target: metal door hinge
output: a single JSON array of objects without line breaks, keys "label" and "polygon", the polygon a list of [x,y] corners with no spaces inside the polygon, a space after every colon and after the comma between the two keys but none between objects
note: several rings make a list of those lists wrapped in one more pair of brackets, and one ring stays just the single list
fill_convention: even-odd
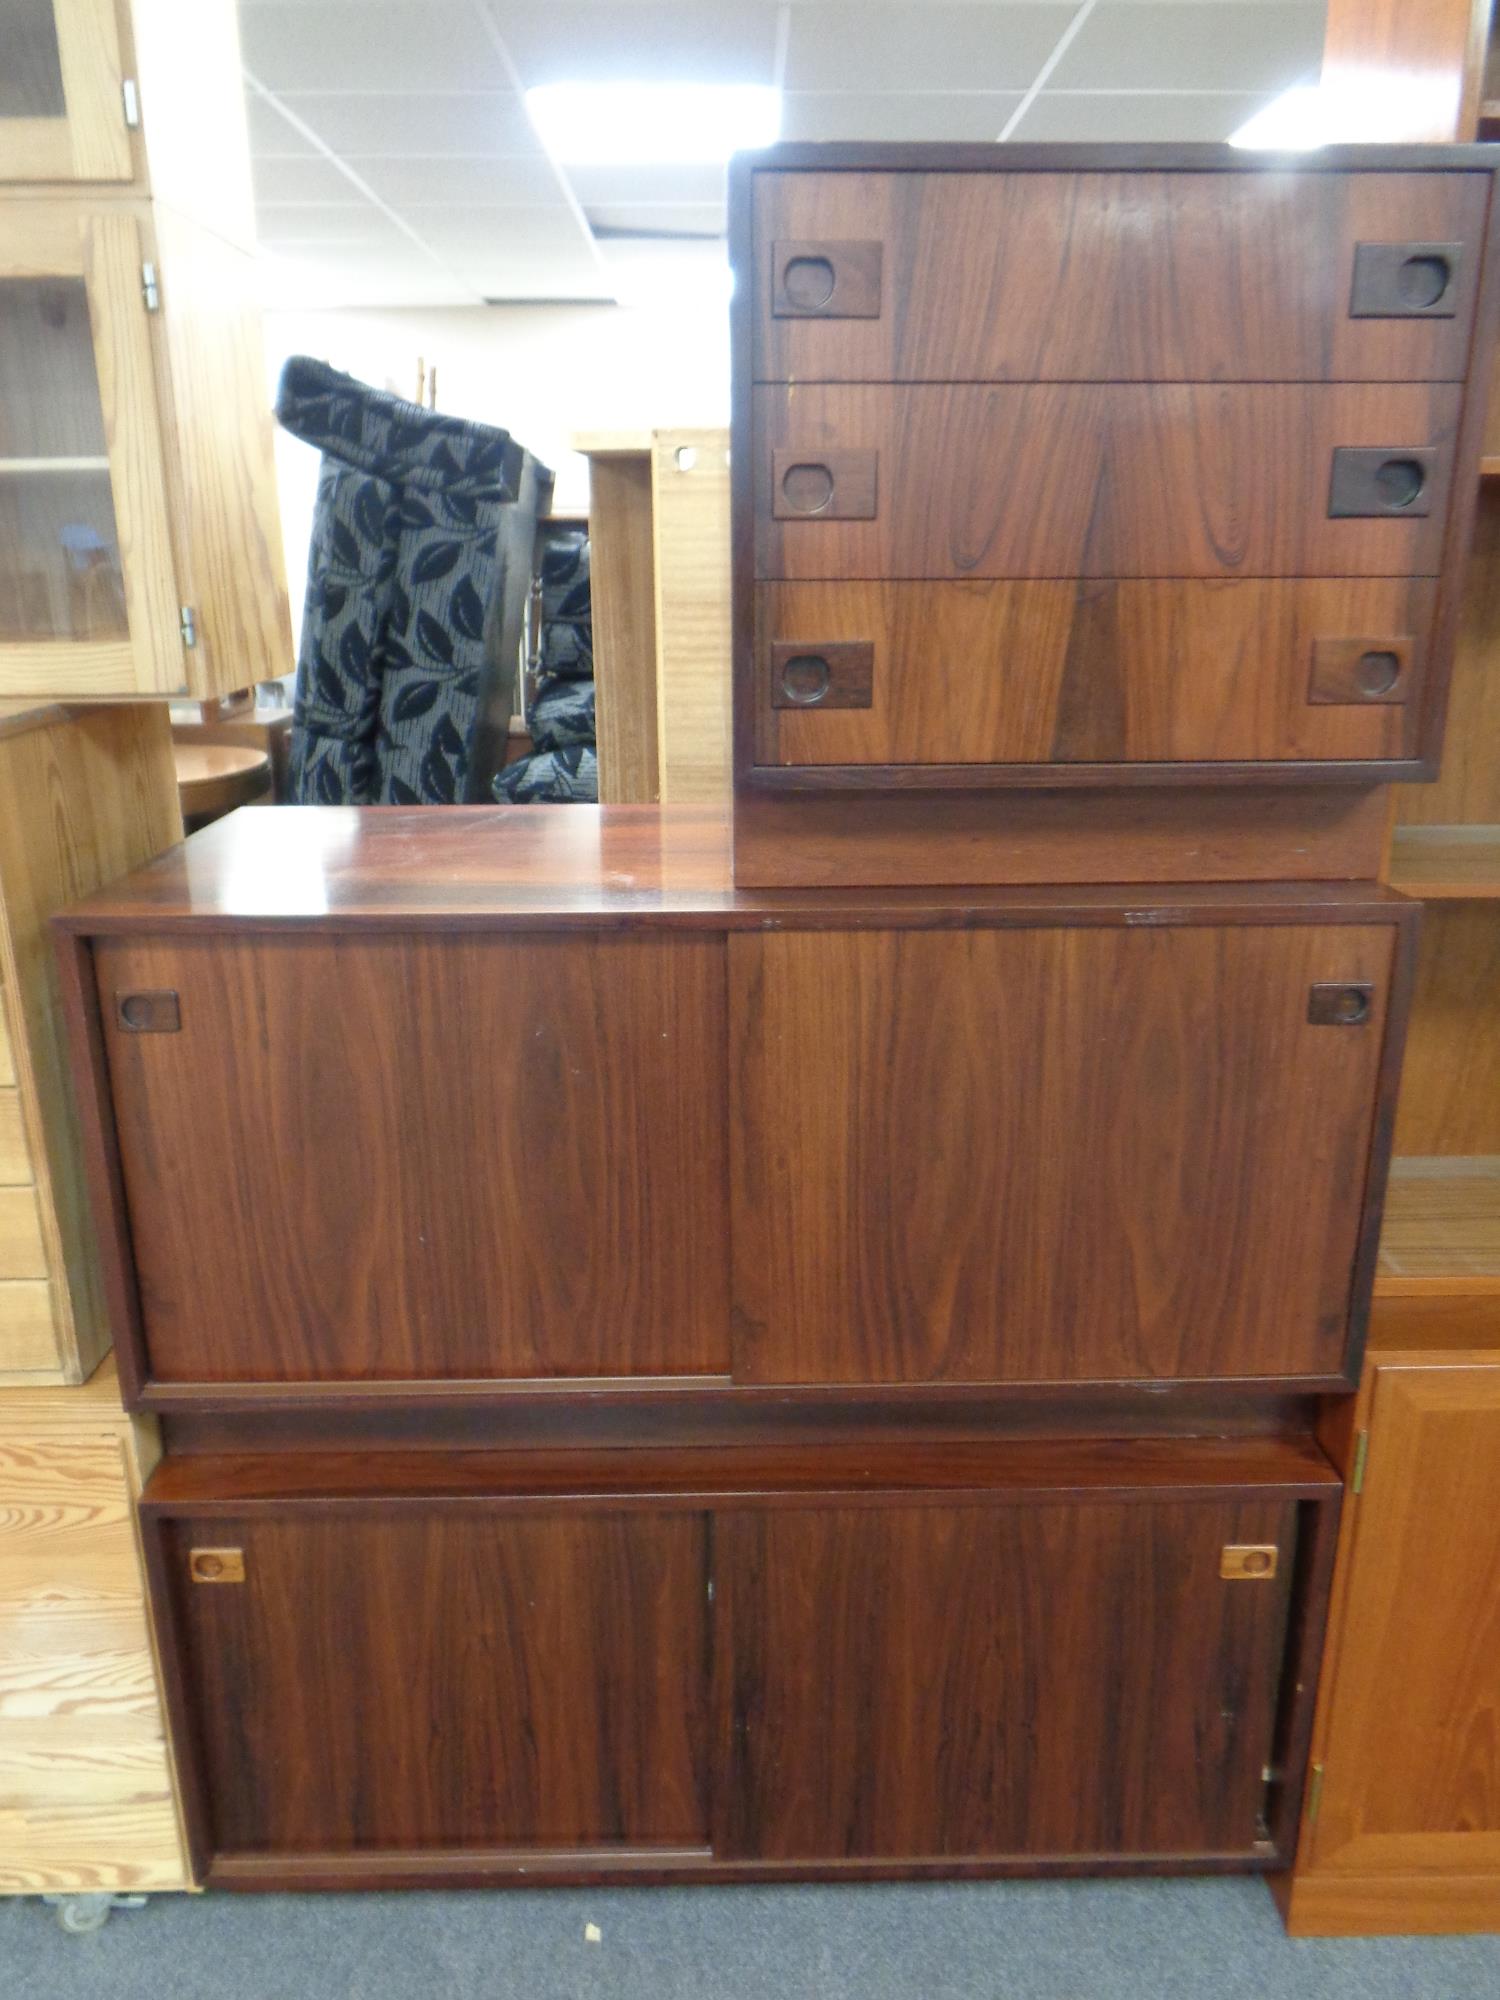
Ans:
[{"label": "metal door hinge", "polygon": [[142,292],[146,308],[150,312],[160,311],[160,296],[156,266],[151,260],[145,260],[141,265],[142,283]]},{"label": "metal door hinge", "polygon": [[1313,1762],[1310,1767],[1304,1819],[1307,1827],[1312,1827],[1316,1822],[1320,1808],[1324,1777],[1324,1765],[1320,1762]]},{"label": "metal door hinge", "polygon": [[188,648],[195,648],[197,644],[197,633],[194,607],[184,604],[180,609],[180,628],[183,645]]},{"label": "metal door hinge", "polygon": [[138,91],[135,80],[129,77],[122,79],[121,89],[125,124],[128,129],[135,130],[140,128],[140,115]]},{"label": "metal door hinge", "polygon": [[1357,1434],[1349,1484],[1351,1494],[1357,1497],[1362,1491],[1366,1474],[1369,1446],[1369,1429],[1362,1429]]}]

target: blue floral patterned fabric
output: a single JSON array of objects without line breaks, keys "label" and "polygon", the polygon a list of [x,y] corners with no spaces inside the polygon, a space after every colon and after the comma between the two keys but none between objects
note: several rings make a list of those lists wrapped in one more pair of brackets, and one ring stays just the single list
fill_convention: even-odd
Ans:
[{"label": "blue floral patterned fabric", "polygon": [[493,780],[493,796],[506,803],[597,802],[598,790],[592,639],[589,540],[578,530],[555,531],[543,550],[540,577],[540,622],[537,646],[537,687],[527,718],[534,753],[501,771]]},{"label": "blue floral patterned fabric", "polygon": [[323,450],[297,673],[290,790],[299,803],[449,803],[462,799],[480,703],[495,675],[514,675],[515,665],[495,657],[495,601],[501,584],[500,511],[517,499],[527,455],[505,431],[421,408],[305,357],[293,357],[283,370],[275,412],[286,430]]}]

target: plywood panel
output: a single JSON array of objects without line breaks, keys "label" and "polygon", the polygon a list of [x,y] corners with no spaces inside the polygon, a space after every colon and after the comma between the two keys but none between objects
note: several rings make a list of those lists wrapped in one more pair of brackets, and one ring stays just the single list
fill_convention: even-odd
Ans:
[{"label": "plywood panel", "polygon": [[[1500,824],[1500,480],[1481,482],[1472,553],[1465,576],[1440,776],[1435,783],[1402,787],[1397,800],[1398,819],[1407,825]],[[1492,405],[1492,415],[1500,409],[1499,394]]]},{"label": "plywood panel", "polygon": [[608,452],[590,458],[590,555],[600,801],[605,804],[652,803],[660,796],[653,508],[653,467],[649,448],[636,453]]},{"label": "plywood panel", "polygon": [[1398,1106],[1395,1146],[1398,1155],[1500,1154],[1500,916],[1492,902],[1433,904],[1426,909],[1419,951],[1417,979]]},{"label": "plywood panel", "polygon": [[35,1187],[0,1187],[0,1280],[46,1278],[48,1270],[38,1206],[38,1196]]},{"label": "plywood panel", "polygon": [[665,804],[723,803],[730,793],[730,502],[727,434],[726,430],[659,430],[653,444],[653,513],[655,540],[660,795]]}]

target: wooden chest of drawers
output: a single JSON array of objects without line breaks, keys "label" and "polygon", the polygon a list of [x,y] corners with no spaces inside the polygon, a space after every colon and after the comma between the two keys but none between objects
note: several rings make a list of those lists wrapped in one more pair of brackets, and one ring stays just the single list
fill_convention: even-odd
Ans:
[{"label": "wooden chest of drawers", "polygon": [[[1079,839],[1110,810],[1098,794],[1126,785],[1198,787],[1178,826],[1232,827],[1234,803],[1206,786],[1302,786],[1314,845],[1317,786],[1435,775],[1477,468],[1494,289],[1487,265],[1494,169],[1483,149],[1331,149],[1293,167],[1222,148],[1006,148],[787,147],[739,161],[731,188],[737,293],[736,646],[737,877],[745,882],[825,880],[838,866],[815,851],[864,836],[869,879],[900,879],[871,838],[882,824],[919,847],[946,832],[952,851],[906,879],[1044,879],[1050,862],[1017,851],[1050,816],[1036,789],[1090,788],[1072,815]],[[796,807],[807,838],[799,876],[785,850]]]}]

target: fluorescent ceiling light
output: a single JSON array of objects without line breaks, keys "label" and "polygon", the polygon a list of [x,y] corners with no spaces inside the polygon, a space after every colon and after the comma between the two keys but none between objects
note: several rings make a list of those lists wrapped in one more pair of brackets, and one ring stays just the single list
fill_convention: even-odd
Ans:
[{"label": "fluorescent ceiling light", "polygon": [[566,165],[721,162],[737,151],[769,145],[780,135],[781,92],[769,86],[624,83],[579,84],[541,85],[526,91],[526,109],[552,158]]},{"label": "fluorescent ceiling light", "polygon": [[1457,111],[1457,84],[1445,73],[1402,72],[1398,77],[1385,70],[1344,68],[1321,83],[1294,85],[1257,112],[1230,136],[1228,143],[1244,149],[1305,150],[1336,143],[1391,143],[1430,140],[1452,131]]}]

